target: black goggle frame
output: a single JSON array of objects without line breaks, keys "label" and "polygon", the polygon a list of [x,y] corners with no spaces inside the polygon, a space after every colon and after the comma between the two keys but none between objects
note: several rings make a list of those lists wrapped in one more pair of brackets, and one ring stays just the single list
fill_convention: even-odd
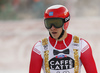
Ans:
[{"label": "black goggle frame", "polygon": [[[53,25],[55,28],[59,28],[63,26],[64,24],[65,23],[69,21],[70,19],[70,14],[68,17],[64,19],[65,18],[47,18],[44,20],[45,27],[48,29],[50,29]],[[56,26],[58,25],[51,23],[53,24],[49,24],[49,25],[51,27],[47,27],[46,25],[48,25],[48,24],[45,23],[46,20],[50,20],[48,19],[61,19],[62,20],[62,24],[60,26]]]}]

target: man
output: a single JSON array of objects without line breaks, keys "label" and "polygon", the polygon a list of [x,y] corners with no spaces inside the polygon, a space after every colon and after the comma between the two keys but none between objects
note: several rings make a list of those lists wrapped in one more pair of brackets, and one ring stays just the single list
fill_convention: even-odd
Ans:
[{"label": "man", "polygon": [[67,28],[69,24],[70,16],[68,9],[65,6],[61,5],[54,5],[48,8],[47,8],[44,14],[44,22],[45,26],[49,32],[50,36],[49,37],[44,39],[41,41],[37,42],[34,46],[32,50],[31,58],[29,70],[29,73],[40,73],[41,69],[42,66],[44,73],[81,73],[81,67],[83,63],[86,73],[97,73],[97,71],[94,59],[93,60],[92,52],[91,48],[88,42],[85,40],[76,36],[74,36],[66,32]]}]

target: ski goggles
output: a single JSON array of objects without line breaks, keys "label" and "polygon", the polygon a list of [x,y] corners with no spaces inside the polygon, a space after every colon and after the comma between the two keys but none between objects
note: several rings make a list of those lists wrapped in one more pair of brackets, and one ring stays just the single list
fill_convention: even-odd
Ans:
[{"label": "ski goggles", "polygon": [[59,28],[63,26],[65,22],[69,21],[70,19],[70,17],[68,17],[64,19],[62,18],[48,18],[44,20],[45,27],[48,29],[50,29],[53,25],[55,28]]}]

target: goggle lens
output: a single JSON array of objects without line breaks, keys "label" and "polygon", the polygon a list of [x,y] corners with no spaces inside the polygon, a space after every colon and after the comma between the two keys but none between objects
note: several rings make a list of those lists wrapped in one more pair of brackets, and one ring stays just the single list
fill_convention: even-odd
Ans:
[{"label": "goggle lens", "polygon": [[47,18],[49,19],[45,19],[44,22],[46,28],[49,29],[53,26],[52,25],[56,28],[59,28],[63,26],[64,22],[62,18]]}]

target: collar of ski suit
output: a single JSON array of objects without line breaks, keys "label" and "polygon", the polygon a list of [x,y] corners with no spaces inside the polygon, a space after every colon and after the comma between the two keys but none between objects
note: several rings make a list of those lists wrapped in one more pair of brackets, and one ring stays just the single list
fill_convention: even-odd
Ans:
[{"label": "collar of ski suit", "polygon": [[58,41],[53,38],[49,36],[49,40],[51,45],[57,49],[60,50],[62,50],[68,47],[71,42],[72,38],[72,35],[67,33],[67,37],[63,40],[62,41]]}]

